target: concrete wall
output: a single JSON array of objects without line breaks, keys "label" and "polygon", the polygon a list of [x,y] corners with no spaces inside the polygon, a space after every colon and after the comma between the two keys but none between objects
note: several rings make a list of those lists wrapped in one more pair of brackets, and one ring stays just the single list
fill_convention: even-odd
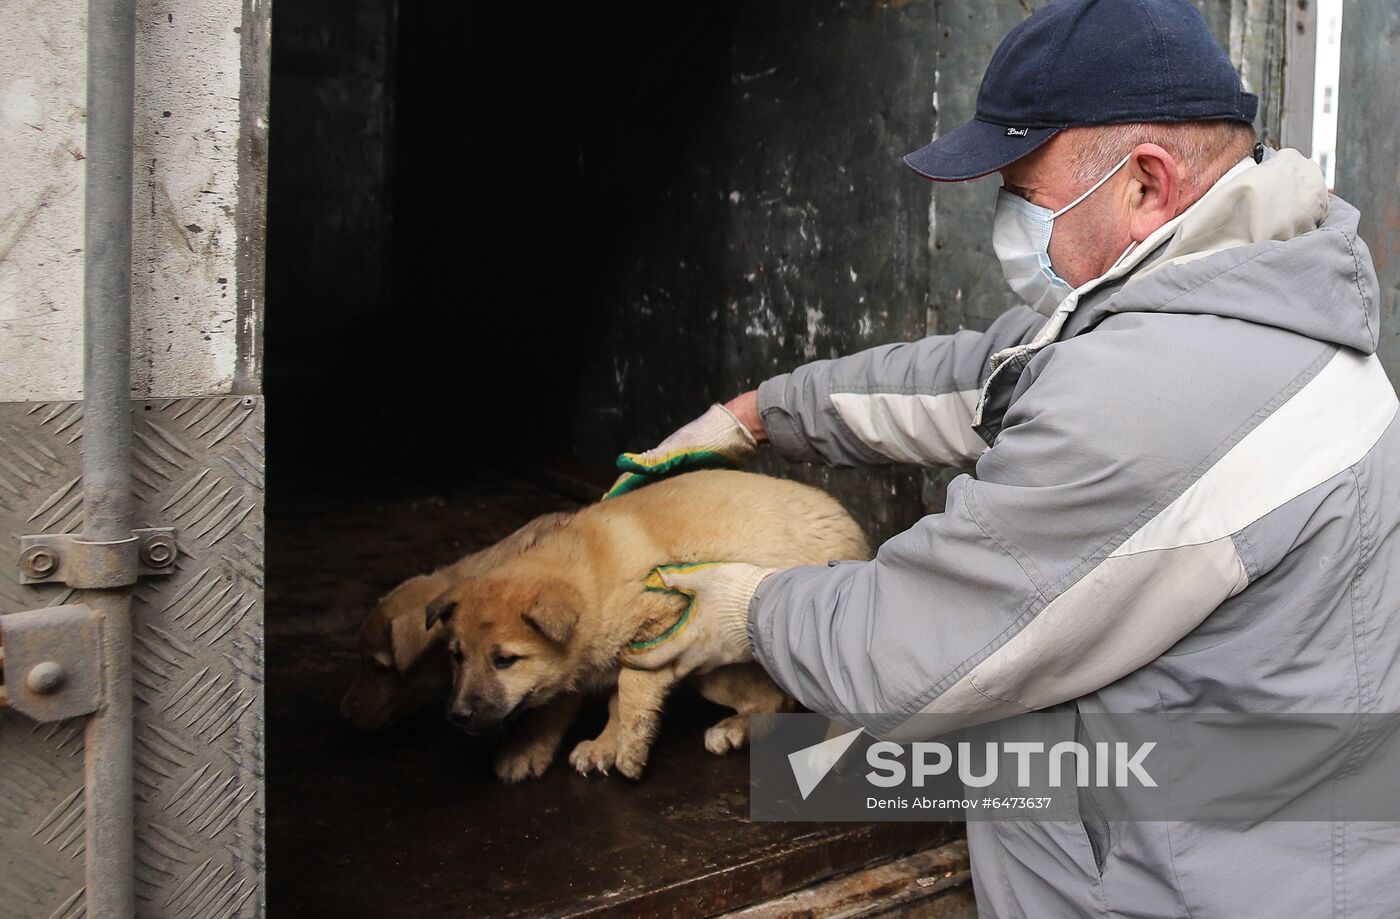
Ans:
[{"label": "concrete wall", "polygon": [[[135,153],[133,298],[133,386],[137,395],[200,395],[252,390],[257,380],[262,252],[261,214],[268,24],[268,0],[141,0],[139,11]],[[81,398],[82,218],[85,130],[85,3],[36,1],[0,3],[0,305],[0,401]]]}]

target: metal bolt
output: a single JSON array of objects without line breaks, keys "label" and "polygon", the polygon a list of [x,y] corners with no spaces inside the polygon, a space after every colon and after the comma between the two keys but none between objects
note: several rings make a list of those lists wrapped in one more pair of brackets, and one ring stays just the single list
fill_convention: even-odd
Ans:
[{"label": "metal bolt", "polygon": [[176,547],[173,540],[169,536],[161,535],[152,535],[146,539],[141,548],[141,558],[146,565],[157,568],[166,567],[173,563],[176,556]]},{"label": "metal bolt", "polygon": [[65,681],[66,674],[62,666],[54,661],[44,661],[37,664],[29,670],[26,680],[29,689],[33,692],[40,695],[48,695],[57,691]]},{"label": "metal bolt", "polygon": [[36,578],[44,578],[49,576],[57,570],[58,564],[58,556],[54,550],[45,545],[32,546],[23,553],[20,559],[20,566],[25,575]]}]

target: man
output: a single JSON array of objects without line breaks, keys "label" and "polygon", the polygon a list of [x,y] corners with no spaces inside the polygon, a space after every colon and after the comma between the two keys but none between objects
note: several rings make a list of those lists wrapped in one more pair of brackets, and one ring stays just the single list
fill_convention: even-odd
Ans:
[{"label": "man", "polygon": [[[628,663],[689,671],[754,657],[808,708],[886,730],[920,712],[956,714],[969,724],[1063,704],[1085,712],[1394,712],[1400,709],[1400,537],[1400,433],[1396,395],[1377,359],[1377,281],[1351,205],[1328,195],[1319,169],[1294,151],[1252,153],[1256,97],[1248,93],[1193,6],[1184,0],[1064,0],[1040,10],[1011,31],[993,56],[979,91],[976,119],[905,158],[914,171],[939,182],[1002,174],[991,240],[1013,290],[1024,301],[981,332],[965,331],[805,365],[708,412],[648,453],[624,456],[618,490],[705,461],[743,462],[765,440],[788,459],[848,466],[900,463],[976,466],[949,486],[945,510],[884,543],[874,561],[772,571],[734,563],[666,575],[697,598],[690,627]],[[969,822],[977,902],[984,916],[1380,916],[1398,909],[1400,839],[1393,825],[1346,823],[1118,823]]]}]

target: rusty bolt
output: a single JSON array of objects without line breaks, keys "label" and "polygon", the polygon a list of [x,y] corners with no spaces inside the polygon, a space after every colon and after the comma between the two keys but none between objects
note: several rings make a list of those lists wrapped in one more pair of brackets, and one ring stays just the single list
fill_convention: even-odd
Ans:
[{"label": "rusty bolt", "polygon": [[141,547],[141,558],[146,565],[157,568],[166,567],[173,563],[176,556],[176,547],[172,538],[166,535],[156,534],[147,538]]},{"label": "rusty bolt", "polygon": [[66,674],[62,666],[54,661],[42,661],[30,669],[27,675],[26,680],[29,689],[33,692],[40,695],[48,695],[57,691],[63,684]]},{"label": "rusty bolt", "polygon": [[23,553],[20,559],[20,566],[25,575],[36,578],[44,578],[50,576],[58,569],[58,557],[55,551],[49,547],[41,545],[32,546]]}]

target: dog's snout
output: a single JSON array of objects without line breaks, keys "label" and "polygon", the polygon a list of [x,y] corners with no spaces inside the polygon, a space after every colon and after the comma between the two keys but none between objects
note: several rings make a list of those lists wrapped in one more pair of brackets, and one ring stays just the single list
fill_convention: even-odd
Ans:
[{"label": "dog's snout", "polygon": [[455,725],[459,727],[469,727],[472,723],[474,713],[471,707],[460,705],[454,705],[449,709],[448,716],[450,721]]}]

